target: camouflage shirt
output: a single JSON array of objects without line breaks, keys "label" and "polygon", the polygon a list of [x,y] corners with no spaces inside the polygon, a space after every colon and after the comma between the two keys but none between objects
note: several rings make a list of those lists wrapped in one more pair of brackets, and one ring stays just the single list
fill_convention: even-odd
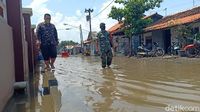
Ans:
[{"label": "camouflage shirt", "polygon": [[100,31],[97,36],[98,37],[98,41],[101,53],[102,52],[106,52],[111,51],[111,48],[112,46],[109,33],[106,31]]},{"label": "camouflage shirt", "polygon": [[58,41],[57,31],[54,25],[50,23],[49,24],[45,24],[44,22],[42,23],[40,23],[37,28],[37,31],[36,31],[38,39],[39,39],[42,45],[57,45]]}]

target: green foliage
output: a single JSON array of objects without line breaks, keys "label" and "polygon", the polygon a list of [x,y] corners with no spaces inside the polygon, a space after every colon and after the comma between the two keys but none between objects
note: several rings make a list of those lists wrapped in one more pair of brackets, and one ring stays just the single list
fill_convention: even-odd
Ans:
[{"label": "green foliage", "polygon": [[193,27],[192,28],[193,24],[189,24],[191,25],[180,25],[175,28],[175,33],[178,35],[176,37],[178,40],[182,45],[182,46],[186,46],[185,45],[193,43],[194,40],[199,41],[200,39],[200,33],[195,33]]},{"label": "green foliage", "polygon": [[61,41],[58,46],[58,51],[62,50],[65,46],[70,45],[75,45],[79,44],[71,40],[69,41]]},{"label": "green foliage", "polygon": [[112,19],[115,19],[119,21],[124,21],[124,25],[126,26],[125,31],[126,35],[129,37],[133,34],[137,34],[142,32],[144,27],[146,27],[152,21],[149,19],[143,19],[144,15],[145,12],[151,9],[153,9],[160,6],[160,3],[164,0],[116,0],[115,3],[122,4],[123,6],[123,8],[117,8],[113,6],[109,15]]},{"label": "green foliage", "polygon": [[188,25],[179,25],[181,26],[177,26],[176,32],[178,37],[181,38],[192,38],[193,36],[192,30],[192,26]]},{"label": "green foliage", "polygon": [[122,19],[124,14],[123,9],[119,8],[117,8],[113,6],[109,15],[109,17],[111,17],[117,19],[115,20],[122,21]]}]

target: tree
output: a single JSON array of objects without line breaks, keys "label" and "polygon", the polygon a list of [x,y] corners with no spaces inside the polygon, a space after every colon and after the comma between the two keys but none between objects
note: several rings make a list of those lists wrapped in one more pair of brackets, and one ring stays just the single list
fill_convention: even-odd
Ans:
[{"label": "tree", "polygon": [[119,21],[120,22],[124,21],[122,22],[124,22],[125,29],[124,27],[125,34],[128,38],[129,36],[129,42],[130,54],[128,55],[132,55],[133,54],[132,49],[132,44],[131,39],[133,35],[135,35],[139,34],[143,32],[143,28],[144,28],[149,24],[150,24],[152,20],[150,19],[143,19],[145,15],[144,13],[147,11],[156,7],[160,7],[160,3],[164,0],[115,0],[115,3],[122,4],[123,6],[122,8],[118,8],[114,6],[112,8],[110,14],[109,12],[109,17],[110,17]]},{"label": "tree", "polygon": [[142,32],[144,27],[146,27],[151,21],[151,19],[143,19],[144,15],[145,12],[151,9],[153,9],[160,6],[160,3],[164,0],[116,0],[115,3],[122,4],[123,6],[123,8],[117,8],[114,6],[113,6],[109,15],[112,19],[115,19],[119,21],[119,22],[124,21],[125,29],[125,34],[129,37],[133,35],[131,34],[137,34]]},{"label": "tree", "polygon": [[65,46],[70,45],[77,45],[78,43],[71,40],[69,41],[61,41],[58,46],[58,51],[61,51]]},{"label": "tree", "polygon": [[180,47],[183,47],[188,44],[191,43],[192,39],[193,40],[194,35],[192,31],[193,29],[192,28],[192,24],[190,25],[180,25],[174,28],[174,34],[176,34],[176,38],[180,44]]},{"label": "tree", "polygon": [[193,41],[199,41],[200,39],[200,33],[199,33],[193,28],[194,24],[189,24],[185,25],[180,25],[174,28],[174,32],[176,35],[176,39],[177,37],[178,41],[181,45],[181,47],[183,47],[189,44],[193,43]]}]

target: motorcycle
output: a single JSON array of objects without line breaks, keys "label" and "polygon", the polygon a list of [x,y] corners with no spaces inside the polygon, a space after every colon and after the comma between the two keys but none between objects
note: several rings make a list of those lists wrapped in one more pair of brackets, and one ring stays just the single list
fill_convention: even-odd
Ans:
[{"label": "motorcycle", "polygon": [[186,56],[192,58],[197,56],[200,55],[200,42],[195,41],[193,44],[186,45],[184,48],[184,50],[186,54]]},{"label": "motorcycle", "polygon": [[181,49],[180,45],[181,47],[180,43],[176,42],[172,42],[172,45],[168,47],[167,52],[169,55],[177,55],[179,50]]},{"label": "motorcycle", "polygon": [[153,49],[152,50],[144,46],[146,45],[142,44],[142,45],[138,47],[137,53],[137,57],[142,56],[140,55],[145,56],[149,56],[153,57],[164,56],[164,50],[160,47],[159,46],[157,42],[153,42]]}]

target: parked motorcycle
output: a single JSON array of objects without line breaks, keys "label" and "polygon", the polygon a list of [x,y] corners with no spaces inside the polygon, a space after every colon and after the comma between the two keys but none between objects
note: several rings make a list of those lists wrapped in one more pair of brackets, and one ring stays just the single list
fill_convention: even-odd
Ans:
[{"label": "parked motorcycle", "polygon": [[145,47],[145,46],[143,43],[142,45],[138,47],[137,53],[137,57],[142,56],[140,55],[145,56],[152,56],[153,57],[164,56],[164,50],[160,47],[159,46],[157,42],[153,42],[153,46],[151,51],[149,48]]},{"label": "parked motorcycle", "polygon": [[184,48],[184,50],[186,54],[187,57],[192,57],[190,58],[195,57],[199,55],[200,55],[200,42],[195,41],[193,44],[186,45]]},{"label": "parked motorcycle", "polygon": [[178,49],[179,51],[181,47],[179,46],[181,46],[180,43],[176,42],[172,42],[172,45],[168,47],[167,52],[168,54],[173,55],[177,55],[178,53]]}]

